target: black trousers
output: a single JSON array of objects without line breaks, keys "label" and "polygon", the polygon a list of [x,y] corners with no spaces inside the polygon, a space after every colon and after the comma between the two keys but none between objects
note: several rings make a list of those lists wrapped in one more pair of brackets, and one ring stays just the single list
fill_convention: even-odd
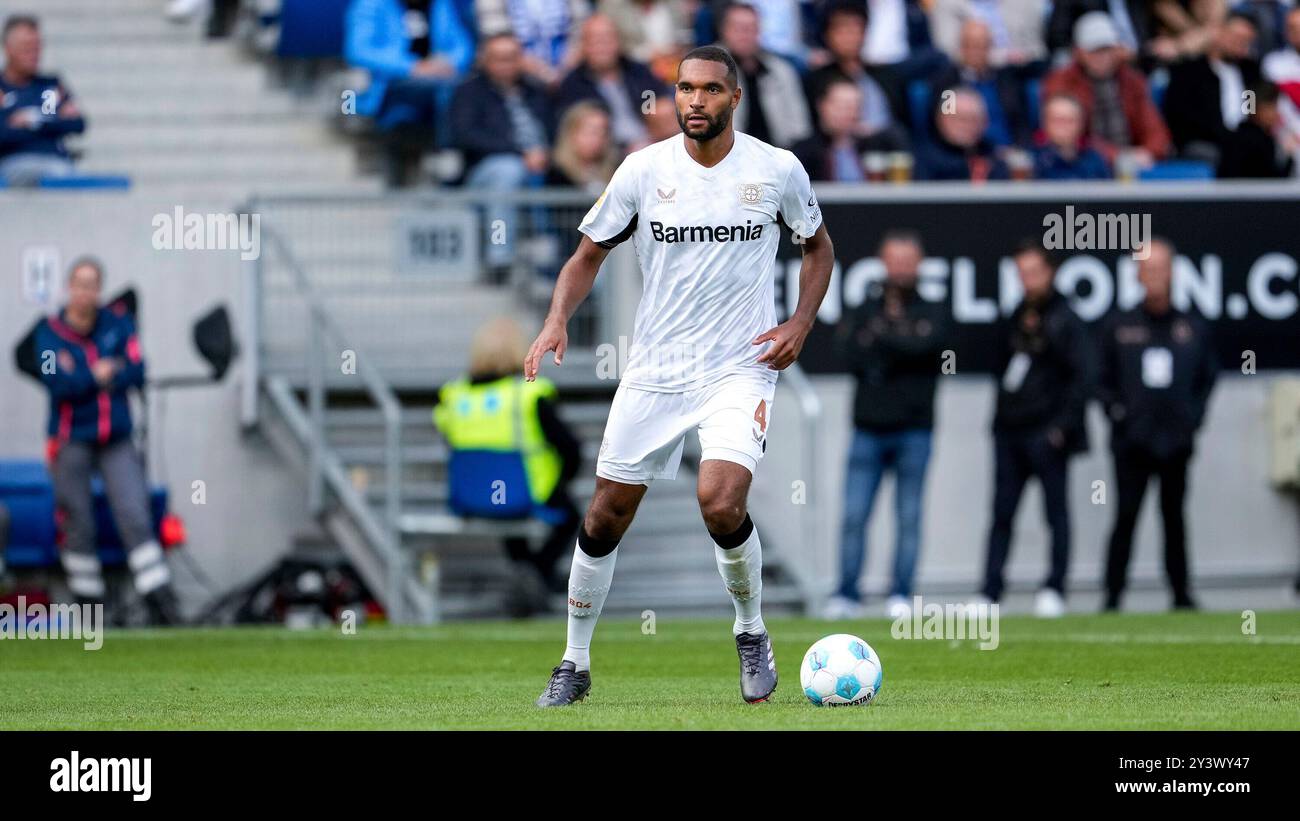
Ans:
[{"label": "black trousers", "polygon": [[505,539],[505,548],[510,560],[517,562],[528,562],[535,566],[549,587],[556,590],[567,589],[567,579],[556,577],[556,566],[560,558],[572,552],[581,520],[581,513],[561,483],[547,501],[547,507],[564,512],[562,519],[552,526],[549,534],[537,551],[531,551],[527,539],[513,538]]},{"label": "black trousers", "polygon": [[993,504],[993,521],[988,540],[983,594],[995,602],[1000,598],[1004,587],[1004,568],[1009,555],[1013,523],[1025,485],[1031,477],[1036,477],[1042,486],[1045,512],[1051,533],[1050,570],[1043,585],[1064,594],[1070,554],[1070,524],[1067,499],[1067,472],[1069,455],[1066,451],[1051,444],[1044,433],[1036,431],[1029,433],[995,433],[995,488]]},{"label": "black trousers", "polygon": [[1140,450],[1115,455],[1116,488],[1118,500],[1116,521],[1109,542],[1106,575],[1107,592],[1110,600],[1116,601],[1125,587],[1134,531],[1147,486],[1153,476],[1160,481],[1160,506],[1165,544],[1165,565],[1171,589],[1176,601],[1185,601],[1188,596],[1188,580],[1185,526],[1183,511],[1186,489],[1186,476],[1189,454],[1184,453],[1166,457],[1156,457]]}]

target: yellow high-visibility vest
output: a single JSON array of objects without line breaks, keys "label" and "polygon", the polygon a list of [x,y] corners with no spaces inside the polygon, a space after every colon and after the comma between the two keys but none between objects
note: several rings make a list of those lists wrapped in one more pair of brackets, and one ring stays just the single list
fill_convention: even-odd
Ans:
[{"label": "yellow high-visibility vest", "polygon": [[522,458],[532,500],[543,505],[550,497],[559,481],[561,466],[560,454],[544,437],[537,411],[537,402],[544,398],[554,400],[558,393],[554,383],[542,378],[530,383],[519,376],[508,376],[489,382],[472,384],[466,376],[442,386],[439,402],[434,408],[433,421],[453,449],[519,453]]}]

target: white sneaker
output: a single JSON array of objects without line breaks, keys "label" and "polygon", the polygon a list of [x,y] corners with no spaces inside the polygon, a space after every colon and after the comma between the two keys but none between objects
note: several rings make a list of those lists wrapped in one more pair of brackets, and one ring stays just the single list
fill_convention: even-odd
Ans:
[{"label": "white sneaker", "polygon": [[1059,618],[1065,615],[1067,611],[1065,600],[1060,593],[1050,588],[1043,588],[1036,595],[1034,605],[1034,615],[1039,618]]},{"label": "white sneaker", "polygon": [[890,620],[909,619],[912,614],[912,608],[910,600],[900,595],[893,595],[888,598],[885,608],[886,615]]},{"label": "white sneaker", "polygon": [[836,594],[828,601],[823,611],[822,617],[826,620],[840,620],[861,618],[863,610],[862,605],[858,602]]}]

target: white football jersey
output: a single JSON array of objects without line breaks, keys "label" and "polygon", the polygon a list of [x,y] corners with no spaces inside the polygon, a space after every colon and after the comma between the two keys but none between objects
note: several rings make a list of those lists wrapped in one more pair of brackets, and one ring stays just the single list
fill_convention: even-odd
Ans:
[{"label": "white football jersey", "polygon": [[792,153],[738,132],[732,150],[715,167],[705,168],[688,155],[681,133],[627,156],[578,229],[599,245],[610,248],[632,237],[645,282],[622,383],[641,389],[671,392],[689,390],[729,372],[760,372],[774,382],[778,373],[755,361],[772,344],[752,345],[753,338],[777,325],[774,298],[775,259],[783,223],[804,239],[813,236],[821,224],[821,214],[806,171]]}]

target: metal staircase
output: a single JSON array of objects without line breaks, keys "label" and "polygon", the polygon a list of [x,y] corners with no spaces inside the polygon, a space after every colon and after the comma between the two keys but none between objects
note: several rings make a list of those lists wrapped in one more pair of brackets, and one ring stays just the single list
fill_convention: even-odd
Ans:
[{"label": "metal staircase", "polygon": [[[438,358],[431,353],[418,391],[408,359],[391,363],[382,343],[378,357],[356,339],[346,298],[327,299],[272,217],[262,223],[262,258],[248,266],[246,288],[252,360],[245,387],[246,422],[256,425],[273,447],[306,473],[309,508],[325,533],[344,551],[395,622],[431,622],[445,617],[500,616],[513,572],[499,545],[504,536],[542,537],[545,527],[536,521],[508,522],[460,519],[447,512],[447,448],[432,425],[428,391],[460,369],[471,327],[502,311],[503,300],[517,312],[528,311],[509,287],[463,286],[454,299],[424,301],[427,325],[453,327],[462,334]],[[648,493],[620,553],[618,575],[606,607],[611,612],[636,615],[646,611],[728,612],[731,606],[716,570],[712,545],[697,508],[693,469],[698,459],[698,443],[691,438],[677,482],[659,482]],[[579,506],[584,508],[594,488],[595,460],[616,382],[596,380],[593,349],[570,349],[563,370],[561,414],[582,441],[584,464],[572,489]],[[771,545],[765,561],[765,605],[802,606],[809,593]],[[267,341],[267,281],[273,268],[280,281],[276,322],[289,315],[302,324],[298,343],[278,346]],[[340,372],[340,351],[353,355],[354,373]],[[446,328],[430,327],[429,334],[440,339]],[[383,329],[369,329],[381,343]],[[762,528],[762,511],[753,514]]]}]

